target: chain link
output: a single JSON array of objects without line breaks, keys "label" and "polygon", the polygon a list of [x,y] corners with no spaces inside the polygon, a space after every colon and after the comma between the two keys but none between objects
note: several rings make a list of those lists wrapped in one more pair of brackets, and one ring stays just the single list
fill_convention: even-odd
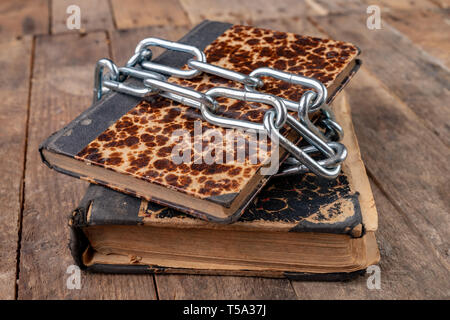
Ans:
[{"label": "chain link", "polygon": [[[336,178],[347,155],[347,151],[344,145],[338,142],[343,137],[343,130],[335,120],[333,112],[325,103],[327,99],[327,88],[316,79],[265,67],[256,69],[248,75],[207,63],[206,55],[196,47],[184,44],[156,38],[146,38],[139,43],[134,54],[128,61],[125,67],[118,67],[109,59],[98,60],[95,71],[94,103],[102,98],[102,95],[111,90],[143,98],[158,95],[199,110],[206,121],[215,125],[228,128],[251,129],[275,136],[281,145],[290,155],[276,176],[283,176],[311,172],[319,176],[331,179]],[[220,106],[216,98],[225,97],[250,102],[262,103],[273,107],[264,113],[263,123],[259,123],[222,117],[215,114]],[[189,79],[199,76],[203,72],[244,84],[244,90],[221,87],[215,87],[204,93],[166,81],[168,76]],[[296,85],[300,85],[316,91],[306,91],[298,102],[259,92],[265,86],[262,77],[270,77]],[[151,61],[152,53],[151,46],[192,54],[196,58],[188,60],[187,70],[179,69],[156,63]],[[279,132],[285,125],[296,131],[310,145],[302,148],[297,146]],[[319,122],[325,127],[321,129],[311,122],[309,114],[321,110],[322,118]],[[137,87],[123,81],[129,76],[143,81],[144,87]],[[317,160],[313,159],[313,154],[321,154],[323,159]],[[298,113],[298,120],[287,111]]]},{"label": "chain link", "polygon": [[[267,76],[295,85],[301,85],[306,87],[315,89],[317,91],[317,95],[311,107],[310,111],[313,112],[317,110],[325,103],[327,96],[327,90],[325,86],[319,81],[313,78],[294,74],[266,67],[258,68],[251,72],[249,76],[259,78],[263,76]],[[284,102],[288,109],[292,111],[297,111],[298,107],[298,103],[294,101],[283,99]],[[246,87],[247,90],[252,90],[256,89],[248,86],[247,86]]]}]

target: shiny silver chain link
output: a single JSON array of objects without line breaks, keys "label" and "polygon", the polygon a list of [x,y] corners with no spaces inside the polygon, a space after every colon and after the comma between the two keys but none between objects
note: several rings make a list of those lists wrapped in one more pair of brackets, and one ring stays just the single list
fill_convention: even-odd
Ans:
[{"label": "shiny silver chain link", "polygon": [[[248,75],[208,63],[204,52],[193,46],[156,38],[146,38],[138,44],[133,55],[127,62],[125,67],[118,67],[109,59],[101,59],[96,63],[94,83],[94,103],[101,99],[103,95],[111,90],[143,98],[158,95],[199,110],[206,121],[212,124],[227,128],[250,129],[275,135],[281,145],[290,155],[276,176],[283,176],[309,172],[328,179],[335,179],[340,172],[342,163],[348,154],[344,145],[338,142],[343,136],[343,130],[335,120],[333,112],[326,104],[327,96],[327,89],[321,82],[315,79],[266,67],[255,69]],[[243,101],[267,104],[273,107],[266,112],[262,123],[226,118],[215,114],[219,106],[216,97],[225,97]],[[204,93],[166,81],[169,76],[187,79],[195,78],[203,73],[207,73],[244,84],[245,90],[222,87],[217,87],[210,89]],[[264,85],[262,77],[271,77],[295,85],[299,85],[315,90],[305,92],[298,103],[270,94],[260,92]],[[190,54],[195,58],[188,60],[187,70],[170,67],[152,62],[152,46]],[[300,148],[280,133],[280,129],[287,125],[301,135],[310,146]],[[325,132],[310,121],[309,114],[320,110],[323,116],[319,122],[324,126]],[[129,77],[140,79],[144,86],[139,87],[123,82]],[[296,111],[298,119],[292,115],[287,111]],[[313,158],[313,155],[321,154],[319,161]]]}]

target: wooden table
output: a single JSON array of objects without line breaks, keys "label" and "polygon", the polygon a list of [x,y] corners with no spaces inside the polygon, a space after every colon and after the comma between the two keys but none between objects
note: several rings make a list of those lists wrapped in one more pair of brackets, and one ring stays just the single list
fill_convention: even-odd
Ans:
[{"label": "wooden table", "polygon": [[[212,1],[204,0],[110,0],[12,0],[0,2],[0,63],[2,74],[0,93],[1,200],[0,233],[0,299],[59,299],[63,298],[100,299],[138,299],[227,298],[284,299],[335,298],[351,299],[450,298],[449,245],[449,172],[450,32],[448,0],[426,0],[376,1],[372,0],[332,1],[319,0],[255,1],[229,0]],[[305,282],[258,278],[174,275],[120,275],[82,274],[81,290],[67,290],[67,267],[73,263],[67,247],[68,239],[67,216],[79,201],[87,185],[83,182],[51,171],[41,163],[37,150],[38,144],[51,133],[59,129],[90,105],[94,64],[99,58],[110,57],[122,65],[140,38],[154,36],[176,40],[205,18],[349,41],[362,48],[363,66],[346,90],[350,98],[353,120],[379,212],[379,231],[377,235],[381,252],[381,290],[369,290],[366,284],[367,276],[345,283]],[[369,30],[366,25],[368,4],[377,4],[381,10],[382,29]],[[81,9],[81,30],[68,30],[66,7],[76,3]]]}]

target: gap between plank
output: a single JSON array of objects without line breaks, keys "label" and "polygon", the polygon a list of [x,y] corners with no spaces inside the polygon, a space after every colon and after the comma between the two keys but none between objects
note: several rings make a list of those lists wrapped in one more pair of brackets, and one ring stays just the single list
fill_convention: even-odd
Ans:
[{"label": "gap between plank", "polygon": [[111,19],[113,24],[114,30],[115,30],[119,29],[117,28],[117,24],[114,11],[114,8],[112,4],[111,0],[108,0],[108,4],[110,11]]},{"label": "gap between plank", "polygon": [[[366,170],[368,176],[380,190],[382,193],[399,213],[405,218],[405,221],[412,231],[420,235],[419,236],[430,250],[432,250],[445,269],[449,270],[449,266],[447,262],[441,255],[437,249],[417,228],[414,223],[410,220],[408,216],[401,207],[397,205],[395,201],[391,196],[384,188],[382,184],[375,176],[369,168],[365,165]],[[405,112],[413,114],[417,121],[420,123],[436,137],[444,146],[448,146],[434,131],[430,129],[426,123],[399,97],[388,89],[383,82],[378,79],[368,68],[365,68],[369,75],[377,81],[383,89],[387,91],[392,97],[398,101],[401,108]],[[307,19],[315,28],[325,35],[330,36],[327,32],[316,23],[312,17],[308,16]],[[400,33],[399,31],[390,25],[389,26],[394,30]]]},{"label": "gap between plank", "polygon": [[[388,92],[395,99],[400,102],[399,104],[403,110],[407,109],[408,112],[413,114],[417,121],[420,123],[428,130],[445,146],[449,147],[446,141],[444,141],[440,135],[433,131],[429,124],[412,109],[408,105],[405,101],[404,101],[387,87],[385,83],[378,78],[369,68],[365,67],[365,70],[379,83],[382,88]],[[441,62],[437,63],[433,60],[439,60],[437,59],[430,59],[431,56],[425,51],[414,43],[405,35],[391,25],[384,22],[384,24],[388,25],[392,30],[410,41],[417,50],[425,57],[433,63],[438,65],[442,69],[448,72],[448,68],[443,66]],[[330,36],[319,24],[314,21],[313,17],[307,16],[307,20],[320,32],[324,34],[325,36],[330,37]],[[339,13],[337,14],[329,14],[332,16],[344,15]]]},{"label": "gap between plank", "polygon": [[49,20],[48,25],[48,34],[51,35],[52,35],[52,4],[53,0],[48,0],[48,16]]},{"label": "gap between plank", "polygon": [[152,273],[152,276],[154,287],[155,292],[156,300],[160,300],[157,284],[156,278],[154,273],[153,275]]},{"label": "gap between plank", "polygon": [[368,177],[372,180],[375,185],[379,188],[381,192],[392,205],[404,218],[405,222],[410,229],[421,238],[423,242],[434,254],[441,263],[443,268],[449,270],[448,263],[444,260],[439,252],[436,248],[423,234],[423,233],[418,230],[414,223],[410,220],[408,216],[400,206],[396,204],[396,203],[389,193],[385,190],[383,186],[367,166],[365,166]]},{"label": "gap between plank", "polygon": [[290,279],[288,280],[292,290],[293,290],[294,293],[297,298],[297,300],[300,300],[301,299],[299,295],[297,293],[297,291],[296,291],[294,286],[292,282],[294,281]]},{"label": "gap between plank", "polygon": [[109,58],[114,61],[115,61],[115,59],[113,55],[113,52],[111,44],[111,36],[109,31],[107,30],[105,30],[105,38],[107,42],[108,52]]},{"label": "gap between plank", "polygon": [[36,36],[32,36],[31,44],[30,65],[28,89],[27,106],[26,118],[25,125],[25,135],[23,151],[24,153],[21,182],[20,193],[19,197],[20,205],[20,209],[17,222],[18,228],[18,235],[16,255],[16,277],[14,293],[14,299],[17,300],[18,298],[18,283],[20,275],[20,258],[21,248],[22,232],[23,214],[25,202],[25,179],[27,156],[28,142],[29,124],[30,114],[31,98],[32,84],[34,65],[35,46],[36,42]]},{"label": "gap between plank", "polygon": [[182,1],[178,0],[177,1],[177,2],[182,12],[183,12],[187,19],[189,23],[189,27],[191,27],[194,22],[191,19],[191,15],[190,17],[189,13],[185,7],[184,3]]}]

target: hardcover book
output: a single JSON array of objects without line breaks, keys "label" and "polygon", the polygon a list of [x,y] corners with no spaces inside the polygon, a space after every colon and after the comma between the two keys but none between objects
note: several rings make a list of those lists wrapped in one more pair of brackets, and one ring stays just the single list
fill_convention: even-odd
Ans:
[{"label": "hardcover book", "polygon": [[372,194],[350,118],[350,111],[343,94],[334,105],[336,114],[346,133],[344,141],[349,150],[349,156],[339,177],[335,180],[325,180],[311,174],[272,179],[252,202],[237,222],[228,225],[216,224],[194,218],[174,209],[143,200],[96,185],[90,185],[84,198],[70,217],[71,235],[71,252],[77,264],[84,269],[96,272],[121,273],[174,273],[285,277],[296,279],[323,280],[344,280],[361,273],[368,266],[378,262],[379,255],[375,237],[377,226],[377,214]]},{"label": "hardcover book", "polygon": [[[165,205],[210,221],[223,222],[234,222],[270,178],[260,173],[264,160],[253,164],[246,153],[244,160],[238,163],[190,163],[174,164],[170,156],[175,144],[170,138],[177,129],[184,129],[193,134],[196,120],[201,121],[202,133],[213,127],[226,137],[226,129],[212,125],[202,119],[200,111],[160,97],[143,100],[118,93],[110,93],[65,127],[48,138],[40,147],[42,159],[48,166],[58,171],[138,197]],[[189,32],[180,42],[195,46],[204,51],[208,62],[218,66],[248,74],[255,69],[264,66],[312,77],[321,81],[328,89],[330,102],[358,68],[358,48],[351,44],[332,40],[315,38],[237,25],[206,21]],[[217,115],[229,118],[261,122],[264,114],[270,107],[264,104],[239,101],[227,98],[220,98]],[[203,74],[192,79],[170,77],[167,81],[203,92],[211,88],[220,86],[242,88],[241,84],[215,76]],[[259,91],[298,101],[307,88],[288,84],[272,78],[264,78],[264,87]],[[154,60],[158,63],[174,67],[184,67],[190,56],[182,52],[169,51]],[[283,132],[293,143],[301,140],[290,129]],[[201,155],[202,151],[193,147],[192,160]],[[280,161],[286,158],[286,152],[280,148]],[[203,145],[212,145],[211,141],[203,141]],[[246,146],[249,138],[243,134]],[[270,157],[270,149],[265,155],[266,159]]]}]

